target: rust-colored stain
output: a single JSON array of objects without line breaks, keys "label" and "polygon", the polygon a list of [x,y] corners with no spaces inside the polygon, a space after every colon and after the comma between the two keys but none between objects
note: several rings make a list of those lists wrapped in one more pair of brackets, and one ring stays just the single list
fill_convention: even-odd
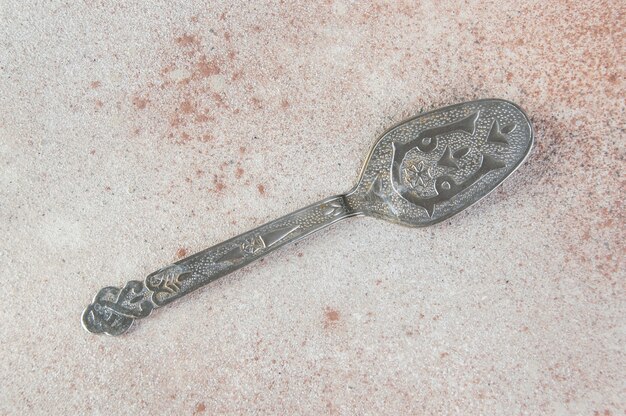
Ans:
[{"label": "rust-colored stain", "polygon": [[265,195],[266,191],[265,186],[263,184],[259,184],[257,185],[257,189],[260,195]]},{"label": "rust-colored stain", "polygon": [[186,132],[182,132],[180,138],[179,143],[185,143],[190,141],[191,140],[191,136]]},{"label": "rust-colored stain", "polygon": [[220,93],[215,92],[211,94],[211,96],[214,102],[218,108],[228,108],[228,105],[224,98]]},{"label": "rust-colored stain", "polygon": [[148,85],[145,91],[138,92],[133,100],[134,107],[144,109],[151,103],[147,96],[159,97],[159,105],[151,106],[155,120],[168,120],[162,135],[177,144],[186,145],[196,142],[207,142],[215,139],[211,124],[218,117],[228,116],[224,111],[239,112],[238,108],[232,109],[222,89],[229,87],[223,80],[228,81],[236,71],[235,67],[237,52],[231,49],[215,48],[208,37],[191,32],[184,32],[174,37],[171,44],[163,47],[163,59],[158,79]]},{"label": "rust-colored stain", "polygon": [[214,75],[220,74],[221,70],[217,60],[207,60],[206,56],[204,56],[197,62],[197,72],[200,76],[205,78]]},{"label": "rust-colored stain", "polygon": [[181,259],[187,256],[187,249],[183,247],[182,247],[178,249],[176,253],[176,257],[177,259]]},{"label": "rust-colored stain", "polygon": [[202,402],[200,402],[196,404],[193,415],[198,415],[204,413],[206,410],[206,405]]},{"label": "rust-colored stain", "polygon": [[324,317],[325,317],[324,322],[324,328],[328,329],[329,328],[335,325],[340,319],[340,315],[338,311],[329,307],[328,306],[325,310]]},{"label": "rust-colored stain", "polygon": [[101,86],[101,82],[97,80],[96,81],[92,81],[90,84],[90,86],[92,89],[96,89],[100,87]]},{"label": "rust-colored stain", "polygon": [[196,36],[187,34],[185,34],[181,36],[176,38],[176,43],[182,46],[198,45],[198,40]]},{"label": "rust-colored stain", "polygon": [[252,105],[257,109],[262,109],[263,107],[262,100],[256,97],[252,97],[251,100]]},{"label": "rust-colored stain", "polygon": [[234,71],[231,77],[231,81],[235,82],[240,80],[243,78],[244,74],[243,70],[237,70],[235,71]]},{"label": "rust-colored stain", "polygon": [[239,179],[243,176],[244,172],[244,169],[240,167],[237,167],[235,172],[235,176],[238,180]]},{"label": "rust-colored stain", "polygon": [[149,101],[148,99],[140,97],[134,97],[132,101],[133,105],[137,108],[142,110],[145,109]]},{"label": "rust-colored stain", "polygon": [[180,111],[184,114],[191,114],[195,112],[196,110],[195,106],[188,100],[186,100],[182,102],[180,106]]},{"label": "rust-colored stain", "polygon": [[219,193],[220,192],[222,192],[226,187],[226,185],[223,180],[221,176],[215,175],[213,175],[213,180],[214,190]]}]

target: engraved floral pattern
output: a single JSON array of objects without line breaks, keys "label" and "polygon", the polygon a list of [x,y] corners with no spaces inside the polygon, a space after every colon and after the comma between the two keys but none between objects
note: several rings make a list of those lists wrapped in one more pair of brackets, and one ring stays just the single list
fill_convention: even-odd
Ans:
[{"label": "engraved floral pattern", "polygon": [[432,175],[430,166],[426,166],[426,165],[422,160],[416,164],[414,163],[410,164],[403,172],[407,182],[412,188],[416,188],[420,187],[424,188],[432,184],[433,177]]},{"label": "engraved floral pattern", "polygon": [[266,246],[264,241],[261,236],[257,235],[257,236],[246,239],[241,245],[241,252],[248,254],[253,254],[265,248]]}]

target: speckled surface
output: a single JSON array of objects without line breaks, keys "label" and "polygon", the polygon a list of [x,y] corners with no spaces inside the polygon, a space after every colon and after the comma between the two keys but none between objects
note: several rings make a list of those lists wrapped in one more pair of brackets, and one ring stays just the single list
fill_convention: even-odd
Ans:
[{"label": "speckled surface", "polygon": [[[380,2],[241,3],[172,1],[134,2],[9,2],[0,5],[0,212],[2,287],[0,294],[0,414],[499,414],[621,415],[626,411],[625,165],[625,8],[623,1]],[[153,314],[122,338],[94,336],[80,328],[80,313],[100,287],[137,279],[170,262],[325,197],[351,189],[370,146],[384,129],[407,116],[444,105],[484,97],[501,97],[522,105],[536,129],[536,146],[528,162],[487,199],[446,222],[428,228],[410,229],[368,218],[350,219],[276,253]]]}]

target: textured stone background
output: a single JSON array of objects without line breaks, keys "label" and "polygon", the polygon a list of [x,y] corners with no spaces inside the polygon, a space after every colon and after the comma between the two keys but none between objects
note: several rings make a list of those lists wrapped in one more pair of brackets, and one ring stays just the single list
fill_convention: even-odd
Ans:
[{"label": "textured stone background", "polygon": [[[0,4],[0,262],[3,284],[0,293],[0,414],[548,414],[623,415],[626,410],[625,153],[625,106],[626,6],[623,1],[363,2],[198,2],[165,0],[132,2],[3,0]],[[123,338],[95,337],[80,328],[80,313],[100,287],[139,279],[160,266],[315,201],[351,188],[371,144],[386,127],[422,110],[483,97],[500,97],[519,103],[533,119],[537,144],[528,162],[488,198],[449,221],[430,228],[409,229],[367,218],[348,220],[273,255],[153,314]]]}]

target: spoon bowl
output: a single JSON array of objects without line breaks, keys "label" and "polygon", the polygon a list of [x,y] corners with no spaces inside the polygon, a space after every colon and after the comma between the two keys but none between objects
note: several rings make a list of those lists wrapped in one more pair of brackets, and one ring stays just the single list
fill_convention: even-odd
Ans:
[{"label": "spoon bowl", "polygon": [[496,99],[487,99],[459,104],[435,110],[404,121],[383,133],[371,150],[364,165],[357,185],[347,196],[348,203],[355,211],[407,226],[418,227],[430,225],[447,219],[483,198],[519,167],[528,155],[533,143],[533,132],[529,119],[518,106],[507,101]]}]

